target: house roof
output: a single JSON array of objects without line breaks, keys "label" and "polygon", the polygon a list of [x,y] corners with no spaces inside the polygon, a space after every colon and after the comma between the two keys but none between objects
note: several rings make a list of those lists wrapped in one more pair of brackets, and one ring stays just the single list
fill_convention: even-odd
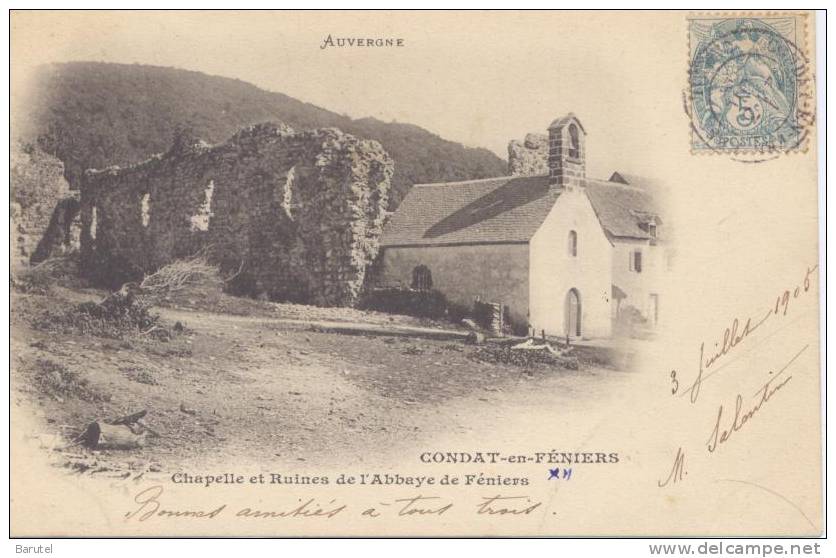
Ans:
[{"label": "house roof", "polygon": [[614,171],[608,180],[610,182],[619,182],[623,184],[638,187],[652,191],[658,191],[660,185],[656,182],[646,177],[626,173],[619,171]]},{"label": "house roof", "polygon": [[[549,188],[547,176],[513,176],[460,182],[414,185],[385,226],[380,246],[401,246],[528,242],[540,227],[559,196],[559,190]],[[613,182],[588,179],[586,191],[605,232],[614,237],[651,238],[639,225],[645,214],[657,214],[651,196],[640,188]]]},{"label": "house roof", "polygon": [[606,232],[612,237],[646,239],[654,238],[644,229],[640,225],[655,217],[657,223],[661,222],[651,189],[602,180],[587,180],[586,192],[599,219]]}]

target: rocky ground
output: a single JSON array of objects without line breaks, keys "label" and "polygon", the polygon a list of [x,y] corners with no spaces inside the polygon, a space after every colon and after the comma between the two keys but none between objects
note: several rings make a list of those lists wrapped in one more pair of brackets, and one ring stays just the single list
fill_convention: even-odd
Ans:
[{"label": "rocky ground", "polygon": [[[443,435],[482,436],[491,429],[512,430],[525,422],[526,413],[556,412],[565,417],[589,408],[589,402],[617,389],[631,374],[611,367],[591,353],[584,354],[577,370],[542,364],[526,367],[476,359],[478,348],[461,342],[380,335],[345,335],[323,332],[305,325],[304,320],[324,319],[333,321],[441,327],[411,318],[346,309],[330,309],[268,303],[225,296],[181,297],[155,309],[171,337],[137,333],[107,337],[68,331],[46,331],[39,320],[45,313],[101,298],[105,293],[77,288],[58,288],[46,294],[14,292],[12,308],[12,403],[15,416],[34,417],[19,434],[40,444],[57,465],[86,474],[129,476],[223,463],[232,457],[267,468],[278,463],[315,463],[338,456],[343,463],[369,462],[430,446]],[[130,450],[93,451],[73,442],[88,423],[134,413],[146,409],[145,423],[150,429],[144,447]]]}]

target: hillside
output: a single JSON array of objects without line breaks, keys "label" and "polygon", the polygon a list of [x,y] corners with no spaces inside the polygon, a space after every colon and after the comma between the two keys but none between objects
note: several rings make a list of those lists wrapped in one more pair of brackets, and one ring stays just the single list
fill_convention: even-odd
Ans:
[{"label": "hillside", "polygon": [[506,163],[487,149],[464,147],[411,124],[388,123],[372,118],[352,119],[279,93],[266,91],[243,81],[172,68],[136,65],[75,62],[49,65],[40,68],[37,92],[32,98],[31,110],[23,127],[29,132],[23,139],[35,143],[64,162],[68,179],[73,183],[84,169],[132,163],[169,148],[176,130],[185,128],[195,135],[212,143],[224,141],[243,126],[266,121],[282,121],[298,129],[334,127],[358,136],[380,141],[395,161],[392,202],[395,208],[413,183],[488,177],[506,174]]}]

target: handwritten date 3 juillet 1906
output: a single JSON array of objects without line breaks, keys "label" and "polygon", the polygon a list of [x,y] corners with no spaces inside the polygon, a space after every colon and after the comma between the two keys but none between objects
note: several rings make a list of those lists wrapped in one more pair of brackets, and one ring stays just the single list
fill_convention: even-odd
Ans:
[{"label": "handwritten date 3 juillet 1906", "polygon": [[[706,356],[705,342],[700,343],[698,371],[690,387],[680,392],[680,381],[676,370],[670,371],[671,395],[689,395],[692,405],[698,401],[702,384],[734,361],[726,358],[767,323],[786,318],[788,311],[794,300],[804,296],[811,288],[811,281],[818,266],[807,267],[805,276],[799,285],[782,291],[765,313],[757,313],[754,319],[750,317],[743,321],[736,317],[725,330],[720,341],[715,342],[710,354]],[[741,431],[778,393],[788,385],[793,376],[786,372],[799,357],[808,349],[809,345],[805,344],[786,361],[777,372],[769,370],[765,378],[759,375],[756,391],[748,397],[740,393],[735,394],[732,405],[719,404],[706,444],[708,454],[713,454],[736,433]],[[666,477],[657,483],[660,488],[680,482],[687,476],[685,460],[686,453],[681,446],[677,450],[673,463]],[[785,322],[766,337],[771,336],[790,324]]]}]

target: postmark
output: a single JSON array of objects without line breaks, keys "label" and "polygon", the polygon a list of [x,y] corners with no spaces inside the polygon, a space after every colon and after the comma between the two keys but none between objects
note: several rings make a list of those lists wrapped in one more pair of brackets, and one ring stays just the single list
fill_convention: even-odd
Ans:
[{"label": "postmark", "polygon": [[687,111],[691,121],[691,153],[724,153],[749,161],[757,161],[806,148],[809,131],[813,123],[811,64],[805,51],[806,15],[789,14],[783,15],[724,17],[689,17],[688,28],[690,49]]}]

